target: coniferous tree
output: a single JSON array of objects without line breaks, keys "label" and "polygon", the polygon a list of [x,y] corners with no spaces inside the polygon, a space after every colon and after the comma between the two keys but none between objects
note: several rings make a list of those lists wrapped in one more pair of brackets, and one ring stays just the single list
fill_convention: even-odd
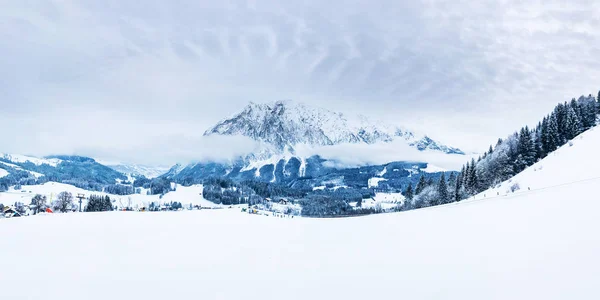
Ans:
[{"label": "coniferous tree", "polygon": [[534,163],[535,163],[536,151],[532,138],[532,136],[528,128],[529,127],[523,127],[520,132],[517,146],[517,150],[518,154],[516,164],[517,172],[521,172],[526,168]]},{"label": "coniferous tree", "polygon": [[415,195],[419,195],[423,190],[426,186],[426,184],[424,176],[425,175],[421,175],[421,176],[418,183],[415,191]]},{"label": "coniferous tree", "polygon": [[590,94],[590,97],[582,99],[580,104],[581,110],[581,118],[583,130],[584,131],[596,125],[597,109],[597,104],[594,98]]},{"label": "coniferous tree", "polygon": [[469,184],[469,176],[471,167],[470,162],[467,162],[465,166],[463,167],[463,171],[461,172],[462,176],[462,185],[467,191]]},{"label": "coniferous tree", "polygon": [[565,133],[565,122],[567,113],[566,110],[567,106],[568,106],[565,101],[565,104],[559,103],[556,107],[554,111],[555,116],[556,116],[558,135],[560,138],[560,142],[559,140],[558,145],[562,145],[566,142]]},{"label": "coniferous tree", "polygon": [[457,175],[453,172],[449,174],[448,181],[448,185],[449,189],[453,189],[455,186],[457,179]]},{"label": "coniferous tree", "polygon": [[[456,183],[454,186],[454,195],[452,200],[455,202],[457,202],[461,200],[460,193],[461,184],[460,186],[460,179],[459,181],[457,178]],[[459,176],[460,178],[460,175]]]},{"label": "coniferous tree", "polygon": [[563,144],[561,135],[558,123],[558,119],[556,114],[554,113],[552,114],[551,114],[548,120],[548,148],[546,152],[549,153],[554,151],[560,146]]},{"label": "coniferous tree", "polygon": [[540,130],[540,137],[542,149],[542,157],[545,157],[549,151],[550,138],[549,133],[548,127],[549,121],[548,122],[549,117],[548,116],[543,119]]},{"label": "coniferous tree", "polygon": [[432,178],[434,177],[429,177],[426,183],[426,186],[433,186],[435,183],[434,179]]},{"label": "coniferous tree", "polygon": [[471,194],[471,195],[476,193],[477,191],[477,182],[476,167],[476,163],[474,159],[472,159],[470,165],[467,169],[467,173],[466,177],[467,177],[465,185],[465,190],[466,188],[467,193]]},{"label": "coniferous tree", "polygon": [[581,121],[577,115],[573,107],[570,106],[566,108],[566,115],[564,125],[564,134],[565,132],[564,140],[571,140],[582,132],[582,126]]},{"label": "coniferous tree", "polygon": [[443,172],[438,183],[437,190],[439,199],[437,204],[445,204],[450,202],[450,196],[448,190],[447,184],[444,173]]},{"label": "coniferous tree", "polygon": [[404,193],[405,198],[409,200],[412,200],[414,196],[412,185],[410,182],[407,188]]}]

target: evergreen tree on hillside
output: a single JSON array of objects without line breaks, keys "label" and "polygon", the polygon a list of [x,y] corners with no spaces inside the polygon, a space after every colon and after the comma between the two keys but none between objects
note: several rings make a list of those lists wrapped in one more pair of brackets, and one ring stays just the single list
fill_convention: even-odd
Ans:
[{"label": "evergreen tree on hillside", "polygon": [[494,171],[494,175],[495,179],[491,184],[497,184],[515,175],[516,173],[510,161],[510,157],[508,155],[506,150],[496,153],[495,160],[492,164],[495,166]]},{"label": "evergreen tree on hillside", "polygon": [[409,183],[408,187],[407,188],[404,193],[405,198],[409,200],[412,200],[414,196],[413,190],[412,183]]},{"label": "evergreen tree on hillside", "polygon": [[567,110],[568,106],[567,102],[563,102],[565,103],[560,103],[556,106],[555,111],[558,127],[558,131],[560,138],[559,145],[562,145],[567,141],[566,136],[566,132],[565,127],[567,116]]},{"label": "evergreen tree on hillside", "polygon": [[438,183],[437,188],[438,195],[439,199],[437,204],[443,204],[450,203],[450,197],[444,173],[443,172]]},{"label": "evergreen tree on hillside", "polygon": [[453,172],[449,174],[448,181],[448,185],[449,189],[453,189],[455,187],[457,179],[457,175]]},{"label": "evergreen tree on hillside", "polygon": [[468,181],[471,167],[470,162],[467,162],[465,166],[463,167],[463,171],[461,172],[462,176],[462,185],[465,189],[466,190],[468,189],[469,183]]},{"label": "evergreen tree on hillside", "polygon": [[581,110],[581,116],[580,116],[582,123],[583,131],[587,130],[592,127],[596,125],[597,109],[597,104],[594,98],[590,95],[589,97],[582,99],[580,104]]},{"label": "evergreen tree on hillside", "polygon": [[566,108],[566,115],[564,125],[564,140],[570,140],[578,135],[583,132],[583,127],[581,121],[577,115],[573,107],[570,106]]},{"label": "evergreen tree on hillside", "polygon": [[456,180],[455,187],[454,185],[454,190],[453,201],[456,202],[460,201],[462,197],[461,196],[461,187],[460,180]]},{"label": "evergreen tree on hillside", "polygon": [[433,177],[429,177],[426,183],[426,186],[431,186],[435,185],[435,181],[434,181]]},{"label": "evergreen tree on hillside", "polygon": [[539,124],[538,128],[535,130],[533,135],[534,139],[535,158],[534,161],[536,162],[540,160],[546,156],[546,154],[544,151],[543,143],[542,142],[542,135],[541,124]]},{"label": "evergreen tree on hillside", "polygon": [[465,190],[471,195],[476,193],[478,188],[478,185],[476,171],[476,163],[474,159],[472,159],[470,164],[467,169],[466,179],[465,184]]},{"label": "evergreen tree on hillside", "polygon": [[548,121],[548,145],[545,153],[549,153],[555,151],[558,147],[562,145],[562,138],[560,134],[560,130],[559,128],[557,115],[554,113],[552,113],[549,118]]},{"label": "evergreen tree on hillside", "polygon": [[424,175],[421,175],[421,176],[418,183],[415,191],[415,195],[419,195],[424,189],[426,187],[426,183],[425,180]]},{"label": "evergreen tree on hillside", "polygon": [[518,152],[517,160],[515,164],[517,172],[521,172],[527,167],[535,163],[536,151],[532,138],[532,136],[527,126],[520,130],[519,137],[517,147],[517,154]]}]

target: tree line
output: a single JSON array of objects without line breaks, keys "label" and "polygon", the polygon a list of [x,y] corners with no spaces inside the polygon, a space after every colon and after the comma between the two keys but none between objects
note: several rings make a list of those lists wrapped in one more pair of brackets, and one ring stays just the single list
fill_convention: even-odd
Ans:
[{"label": "tree line", "polygon": [[474,159],[464,165],[459,176],[458,186],[461,192],[461,197],[468,197],[476,194],[507,180],[542,159],[580,134],[596,125],[597,118],[600,108],[600,103],[591,95],[586,97],[582,96],[578,99],[573,99],[569,102],[561,103],[556,106],[553,111],[542,119],[533,130],[526,126],[504,139],[499,139],[497,143],[476,160]]}]

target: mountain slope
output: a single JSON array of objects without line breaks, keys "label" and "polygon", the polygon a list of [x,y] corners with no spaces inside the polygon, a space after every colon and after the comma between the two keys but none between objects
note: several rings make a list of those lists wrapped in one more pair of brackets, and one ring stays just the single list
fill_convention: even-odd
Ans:
[{"label": "mountain slope", "polygon": [[0,155],[0,168],[9,173],[0,179],[0,190],[6,190],[9,186],[18,185],[27,185],[36,184],[53,181],[71,184],[81,188],[93,190],[100,190],[107,185],[111,185],[127,179],[125,175],[99,163],[91,158],[76,156],[59,155],[40,158],[29,156],[9,154]]},{"label": "mountain slope", "polygon": [[309,106],[291,101],[278,101],[271,104],[261,104],[251,103],[241,112],[220,122],[206,131],[204,135],[240,135],[268,143],[283,151],[287,149],[293,150],[297,145],[322,146],[335,145],[346,143],[360,143],[373,144],[379,142],[389,142],[395,140],[404,140],[408,144],[420,150],[428,150],[439,151],[449,154],[465,154],[459,149],[447,146],[433,140],[427,136],[419,137],[409,131],[404,130],[399,127],[372,121],[363,116],[351,117],[321,108]]},{"label": "mountain slope", "polygon": [[[575,138],[540,161],[526,169],[512,178],[493,188],[487,190],[475,196],[475,199],[503,196],[513,194],[512,189],[515,194],[530,193],[536,193],[542,190],[551,190],[564,185],[576,184],[576,183],[589,181],[596,184],[600,183],[600,175],[598,171],[600,168],[600,160],[597,158],[600,147],[600,127],[593,127]],[[595,192],[591,192],[585,197],[594,197]]]}]

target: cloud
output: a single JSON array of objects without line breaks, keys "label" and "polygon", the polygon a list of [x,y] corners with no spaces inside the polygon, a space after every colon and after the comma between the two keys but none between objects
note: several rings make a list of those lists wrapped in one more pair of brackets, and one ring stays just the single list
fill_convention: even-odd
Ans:
[{"label": "cloud", "polygon": [[[154,164],[161,163],[164,165],[172,165],[176,163],[180,163],[184,165],[194,162],[205,162],[209,161],[225,163],[230,162],[260,149],[261,145],[249,138],[238,136],[213,136],[185,137],[177,137],[175,136],[163,139],[159,148],[155,148],[154,145],[136,145],[136,151],[126,151],[130,149],[122,149],[125,154],[118,154],[120,149],[112,147],[100,146],[76,148],[75,152],[106,160],[132,162],[146,164]],[[143,155],[131,155],[136,153],[143,153]]]},{"label": "cloud", "polygon": [[370,145],[366,144],[354,144],[350,143],[337,145],[312,148],[313,147],[298,147],[296,153],[301,157],[308,157],[316,155],[328,160],[328,164],[332,167],[343,168],[385,164],[394,161],[419,162],[426,162],[441,168],[448,170],[459,170],[465,163],[471,159],[472,155],[451,155],[433,151],[420,151],[402,141],[395,141],[387,143],[383,142]]}]

